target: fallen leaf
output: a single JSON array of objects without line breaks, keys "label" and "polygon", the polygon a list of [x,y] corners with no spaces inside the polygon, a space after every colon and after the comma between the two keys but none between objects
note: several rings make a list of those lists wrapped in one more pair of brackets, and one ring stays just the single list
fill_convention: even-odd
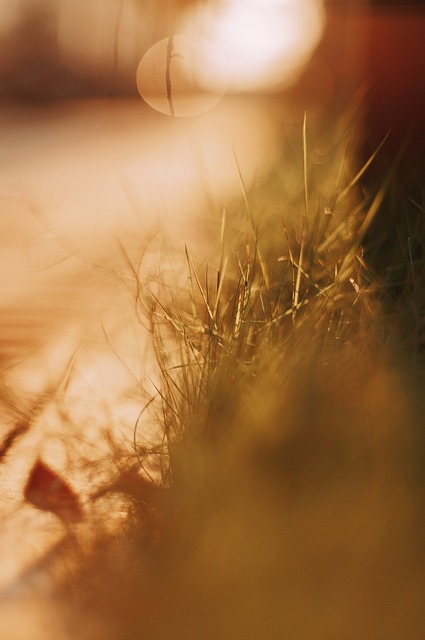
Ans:
[{"label": "fallen leaf", "polygon": [[55,471],[48,467],[45,463],[38,459],[35,463],[28,478],[24,491],[24,499],[37,508],[44,511],[48,511],[56,514],[60,519],[68,521],[78,521],[82,519],[82,510],[78,497],[72,489]]}]

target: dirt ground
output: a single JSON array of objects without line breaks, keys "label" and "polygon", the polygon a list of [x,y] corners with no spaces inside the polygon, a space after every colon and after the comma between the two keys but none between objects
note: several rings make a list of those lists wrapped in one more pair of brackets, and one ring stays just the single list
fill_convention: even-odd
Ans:
[{"label": "dirt ground", "polygon": [[[147,332],[134,315],[134,279],[128,260],[136,263],[145,252],[140,279],[146,283],[175,268],[173,254],[183,256],[185,242],[194,256],[208,257],[214,250],[208,225],[198,212],[208,207],[212,216],[221,215],[222,205],[240,189],[235,153],[247,185],[265,171],[274,157],[272,131],[265,114],[257,100],[242,106],[233,100],[193,122],[171,121],[143,106],[140,101],[79,101],[34,108],[13,105],[1,107],[0,206],[1,210],[0,259],[1,304],[0,353],[2,380],[2,454],[0,463],[1,521],[0,597],[2,636],[9,638],[35,638],[46,638],[37,597],[48,599],[49,573],[59,557],[69,555],[73,533],[55,514],[35,508],[24,500],[23,491],[31,469],[39,458],[70,485],[82,501],[86,515],[102,508],[99,501],[94,508],[89,496],[112,479],[117,469],[111,466],[112,442],[129,452],[133,429],[147,397],[139,388],[155,375]],[[77,525],[79,539],[90,539],[90,525]],[[160,228],[164,234],[160,243],[156,238]]]}]

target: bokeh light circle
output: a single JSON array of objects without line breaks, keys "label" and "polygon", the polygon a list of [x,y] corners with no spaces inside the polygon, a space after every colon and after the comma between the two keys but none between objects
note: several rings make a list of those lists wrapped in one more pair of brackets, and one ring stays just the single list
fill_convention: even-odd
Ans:
[{"label": "bokeh light circle", "polygon": [[154,109],[167,115],[181,117],[195,116],[210,110],[220,101],[226,90],[226,81],[225,77],[212,88],[205,83],[203,66],[199,55],[200,45],[196,40],[177,34],[164,39],[158,42],[149,49],[143,57],[137,69],[137,87],[142,98]]}]

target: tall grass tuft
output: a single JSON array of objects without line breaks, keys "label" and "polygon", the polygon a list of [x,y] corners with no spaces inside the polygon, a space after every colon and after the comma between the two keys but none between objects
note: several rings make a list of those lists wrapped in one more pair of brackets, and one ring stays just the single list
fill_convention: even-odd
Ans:
[{"label": "tall grass tuft", "polygon": [[[215,265],[201,264],[186,247],[174,288],[169,280],[149,290],[137,284],[137,313],[148,318],[160,373],[151,405],[160,427],[160,442],[150,450],[141,445],[137,452],[143,464],[155,457],[160,474],[153,499],[142,496],[144,518],[134,521],[125,535],[93,559],[85,573],[85,597],[95,589],[98,614],[90,615],[82,607],[88,637],[169,639],[292,639],[422,639],[424,583],[424,454],[422,380],[420,366],[423,253],[423,198],[402,192],[394,199],[395,172],[378,185],[365,186],[365,179],[379,155],[379,151],[361,167],[353,166],[355,136],[352,127],[343,121],[331,132],[316,132],[306,117],[294,139],[289,138],[277,166],[264,184],[247,192],[240,174],[241,197],[221,211],[217,221],[218,258]],[[394,210],[406,212],[389,227],[385,218]],[[155,535],[145,535],[152,521]],[[416,335],[406,338],[413,325]]]},{"label": "tall grass tuft", "polygon": [[242,199],[222,211],[218,223],[218,260],[215,268],[195,261],[186,246],[184,265],[187,287],[163,287],[138,300],[153,323],[151,327],[163,385],[157,390],[162,402],[161,422],[168,454],[165,483],[171,481],[174,465],[172,451],[188,438],[205,436],[211,412],[231,412],[231,397],[238,398],[238,389],[243,388],[248,395],[266,358],[272,361],[288,350],[308,353],[312,344],[326,362],[328,350],[360,341],[364,348],[376,341],[382,317],[378,292],[380,282],[366,261],[364,239],[383,201],[386,185],[382,186],[368,202],[364,199],[359,182],[373,158],[351,176],[353,150],[350,129],[343,130],[337,141],[316,140],[309,142],[307,117],[305,117],[296,146],[286,148],[278,165],[265,183],[248,194],[238,167]]}]

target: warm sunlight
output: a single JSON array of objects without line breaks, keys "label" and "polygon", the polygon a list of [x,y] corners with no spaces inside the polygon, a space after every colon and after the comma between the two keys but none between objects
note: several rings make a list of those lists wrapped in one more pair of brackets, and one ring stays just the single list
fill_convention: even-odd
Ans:
[{"label": "warm sunlight", "polygon": [[277,86],[281,87],[292,83],[300,72],[319,41],[324,25],[324,14],[321,0],[222,0],[217,3],[203,5],[189,11],[182,22],[181,29],[197,40],[199,66],[203,68],[203,80],[206,86],[213,87],[227,79],[231,91],[246,91],[267,90]]},{"label": "warm sunlight", "polygon": [[[422,69],[425,9],[395,0],[0,0],[0,640],[193,640],[324,639],[423,640],[425,587],[425,321],[425,161],[421,136],[425,97]],[[411,131],[400,153],[397,144]]]},{"label": "warm sunlight", "polygon": [[226,81],[218,82],[211,88],[206,85],[203,69],[203,63],[198,44],[195,40],[179,34],[161,40],[148,50],[142,59],[137,71],[137,85],[140,94],[149,105],[158,111],[172,116],[190,116],[199,114],[207,111],[218,103],[226,90]]},{"label": "warm sunlight", "polygon": [[208,3],[189,8],[175,27],[176,32],[156,43],[143,56],[137,71],[137,83],[139,92],[148,104],[160,112],[174,116],[190,116],[199,114],[213,107],[225,93],[261,92],[279,89],[292,84],[298,77],[319,41],[323,30],[324,16],[321,3],[317,0],[271,0],[261,3],[257,0],[222,0],[218,3]]}]

